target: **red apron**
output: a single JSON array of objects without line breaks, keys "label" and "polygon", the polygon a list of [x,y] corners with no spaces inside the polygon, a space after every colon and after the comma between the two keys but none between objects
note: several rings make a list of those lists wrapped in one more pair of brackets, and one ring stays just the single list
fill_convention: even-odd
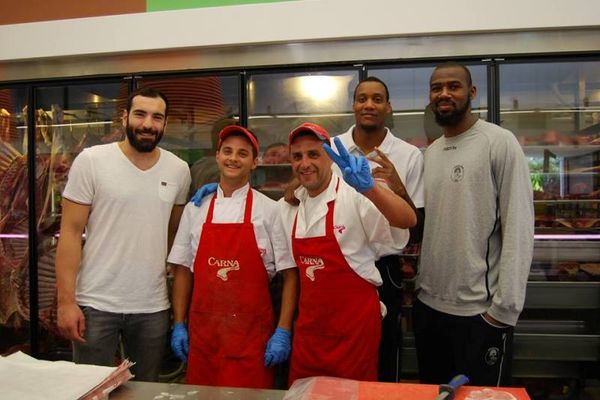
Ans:
[{"label": "red apron", "polygon": [[325,227],[325,236],[310,238],[296,238],[297,214],[294,223],[292,233],[292,248],[295,260],[299,268],[301,285],[298,317],[295,327],[289,381],[290,385],[296,379],[314,376],[331,376],[359,380],[373,381],[377,379],[377,365],[381,326],[379,301],[375,287],[357,274],[348,264],[335,237],[333,228],[334,200],[328,203]]},{"label": "red apron", "polygon": [[268,287],[268,276],[259,252],[251,219],[252,201],[252,190],[248,189],[243,223],[212,224],[216,194],[211,200],[206,220],[204,224],[194,264],[194,287],[189,316],[190,345],[186,380],[188,384],[237,387],[272,388],[274,383],[273,369],[264,368],[264,354],[267,342],[274,330],[274,317]]}]

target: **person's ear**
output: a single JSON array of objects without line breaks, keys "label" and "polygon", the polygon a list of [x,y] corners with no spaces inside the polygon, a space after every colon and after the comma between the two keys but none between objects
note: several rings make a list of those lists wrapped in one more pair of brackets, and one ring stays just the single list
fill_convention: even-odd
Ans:
[{"label": "person's ear", "polygon": [[473,101],[475,99],[477,91],[476,86],[472,85],[470,89],[470,100]]},{"label": "person's ear", "polygon": [[124,109],[121,117],[122,125],[123,127],[127,128],[128,113],[126,109]]}]

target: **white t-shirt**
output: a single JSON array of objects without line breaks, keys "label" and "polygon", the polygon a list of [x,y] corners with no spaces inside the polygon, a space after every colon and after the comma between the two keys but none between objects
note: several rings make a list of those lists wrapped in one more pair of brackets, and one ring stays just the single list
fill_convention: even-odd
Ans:
[{"label": "white t-shirt", "polygon": [[[384,255],[397,254],[405,247],[409,237],[409,230],[391,227],[388,221],[368,198],[360,194],[334,173],[327,189],[314,198],[309,197],[305,188],[301,187],[296,190],[295,195],[300,201],[300,205],[296,207],[289,204],[282,198],[279,203],[287,238],[291,249],[292,230],[295,217],[298,213],[296,232],[296,237],[301,238],[325,236],[325,222],[328,209],[327,203],[335,199],[333,222],[334,226],[334,233],[343,254],[351,268],[364,279],[377,286],[382,284],[381,276],[375,265],[375,261]],[[338,179],[340,180],[338,192],[334,190]]]},{"label": "white t-shirt", "polygon": [[[423,156],[420,150],[415,146],[406,142],[401,139],[394,136],[390,130],[386,128],[387,133],[382,143],[378,147],[390,160],[394,165],[408,193],[416,208],[424,208]],[[338,136],[349,153],[356,155],[364,155],[353,139],[352,134],[355,124],[348,131]],[[372,169],[378,166],[378,164],[369,160],[369,164]],[[341,172],[338,167],[334,163],[334,171],[341,176]]]},{"label": "white t-shirt", "polygon": [[150,313],[168,309],[170,305],[167,294],[165,261],[167,254],[168,225],[173,204],[185,204],[191,179],[187,164],[170,152],[160,149],[159,161],[150,169],[143,171],[136,167],[119,148],[118,142],[86,148],[74,160],[64,192],[63,197],[77,203],[91,206],[86,229],[86,238],[77,282],[76,299],[81,306],[89,306],[102,311],[124,313]]},{"label": "white t-shirt", "polygon": [[[266,270],[271,279],[276,272],[296,266],[289,249],[276,202],[254,189],[251,215],[251,219],[258,247]],[[194,260],[196,255],[203,226],[207,216],[211,195],[204,198],[201,205],[197,207],[191,202],[186,205],[171,251],[167,262],[188,267],[193,271]],[[213,223],[243,223],[247,192],[251,188],[247,185],[234,191],[231,197],[224,197],[222,190],[218,187],[213,214]]]}]

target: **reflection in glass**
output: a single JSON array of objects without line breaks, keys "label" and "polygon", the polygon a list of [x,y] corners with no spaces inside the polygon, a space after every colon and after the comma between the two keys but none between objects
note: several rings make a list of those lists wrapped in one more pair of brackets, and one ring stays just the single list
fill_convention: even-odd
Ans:
[{"label": "reflection in glass", "polygon": [[27,156],[23,143],[27,134],[25,113],[27,101],[26,90],[0,89],[0,354],[7,354],[18,350],[29,351],[29,316],[25,307],[28,302],[28,222],[28,179]]},{"label": "reflection in glass", "polygon": [[[515,133],[528,157],[536,211],[536,234],[541,238],[600,239],[600,61],[507,64],[500,65],[501,124]],[[572,274],[574,278],[585,275]]]},{"label": "reflection in glass", "polygon": [[[424,148],[442,134],[441,129],[435,122],[433,113],[427,107],[429,100],[429,82],[434,66],[416,66],[412,67],[392,68],[373,68],[369,70],[369,76],[374,76],[385,82],[390,92],[390,101],[394,116],[385,124],[396,136],[420,148]],[[477,96],[472,102],[472,110],[479,118],[487,119],[487,68],[483,65],[467,65],[472,75],[473,84],[477,89]]]},{"label": "reflection in glass", "polygon": [[500,66],[500,97],[502,125],[516,133],[523,145],[556,145],[589,144],[594,141],[600,142],[598,138],[600,133],[600,62],[565,62],[559,63],[504,64]]},{"label": "reflection in glass", "polygon": [[258,136],[262,150],[272,143],[280,142],[287,143],[287,136],[292,129],[304,122],[313,122],[323,126],[333,135],[344,132],[353,122],[351,107],[352,101],[352,92],[358,81],[358,70],[336,70],[334,71],[255,74],[250,76],[248,82],[248,120],[249,128]]},{"label": "reflection in glass", "polygon": [[239,76],[207,76],[203,77],[153,79],[144,79],[139,82],[140,87],[151,86],[163,92],[169,100],[168,125],[161,146],[166,149],[176,153],[185,160],[191,163],[206,153],[211,153],[216,147],[215,137],[212,133],[216,125],[221,125],[223,119],[239,120]]},{"label": "reflection in glass", "polygon": [[[49,358],[70,359],[70,344],[60,337],[56,324],[55,254],[60,225],[61,207],[61,197],[73,159],[86,147],[120,140],[125,136],[121,121],[122,112],[125,107],[128,89],[126,83],[114,83],[44,87],[36,89],[35,120],[35,141],[33,145],[36,153],[36,215],[38,231],[38,296],[39,318],[41,330],[39,347],[42,357]],[[28,287],[26,277],[19,276],[20,287],[24,290]],[[23,304],[24,315],[28,318],[29,302]]]},{"label": "reflection in glass", "polygon": [[176,154],[190,164],[192,178],[191,191],[209,182],[216,182],[218,178],[218,170],[214,156],[217,148],[218,134],[224,126],[239,123],[239,92],[240,80],[237,76],[213,76],[157,79],[143,79],[138,86],[151,86],[163,92],[169,100],[168,123],[163,139],[160,146]]}]

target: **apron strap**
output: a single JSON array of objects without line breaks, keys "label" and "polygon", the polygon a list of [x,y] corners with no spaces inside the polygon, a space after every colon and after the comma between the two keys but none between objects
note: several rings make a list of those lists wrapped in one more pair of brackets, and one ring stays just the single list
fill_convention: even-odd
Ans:
[{"label": "apron strap", "polygon": [[[247,195],[245,208],[244,215],[244,223],[250,223],[251,221],[252,210],[253,196],[252,189],[249,187]],[[212,223],[215,202],[217,195],[216,191],[211,199],[207,213],[206,222],[208,223]]]},{"label": "apron strap", "polygon": [[215,201],[217,196],[217,192],[216,191],[213,195],[209,204],[209,208],[207,214],[207,216],[205,222],[210,223],[212,223],[214,207]]},{"label": "apron strap", "polygon": [[[329,237],[333,236],[333,214],[335,199],[327,203],[328,211],[326,215],[325,228],[325,236],[329,236]],[[297,211],[294,220],[292,231],[292,239],[296,239],[296,232],[298,213],[298,209]],[[340,179],[338,176],[335,189],[336,194],[337,194],[339,186]]]},{"label": "apron strap", "polygon": [[249,187],[247,195],[245,208],[244,219],[244,223],[251,223],[252,210],[253,196],[252,188],[250,187]]}]

